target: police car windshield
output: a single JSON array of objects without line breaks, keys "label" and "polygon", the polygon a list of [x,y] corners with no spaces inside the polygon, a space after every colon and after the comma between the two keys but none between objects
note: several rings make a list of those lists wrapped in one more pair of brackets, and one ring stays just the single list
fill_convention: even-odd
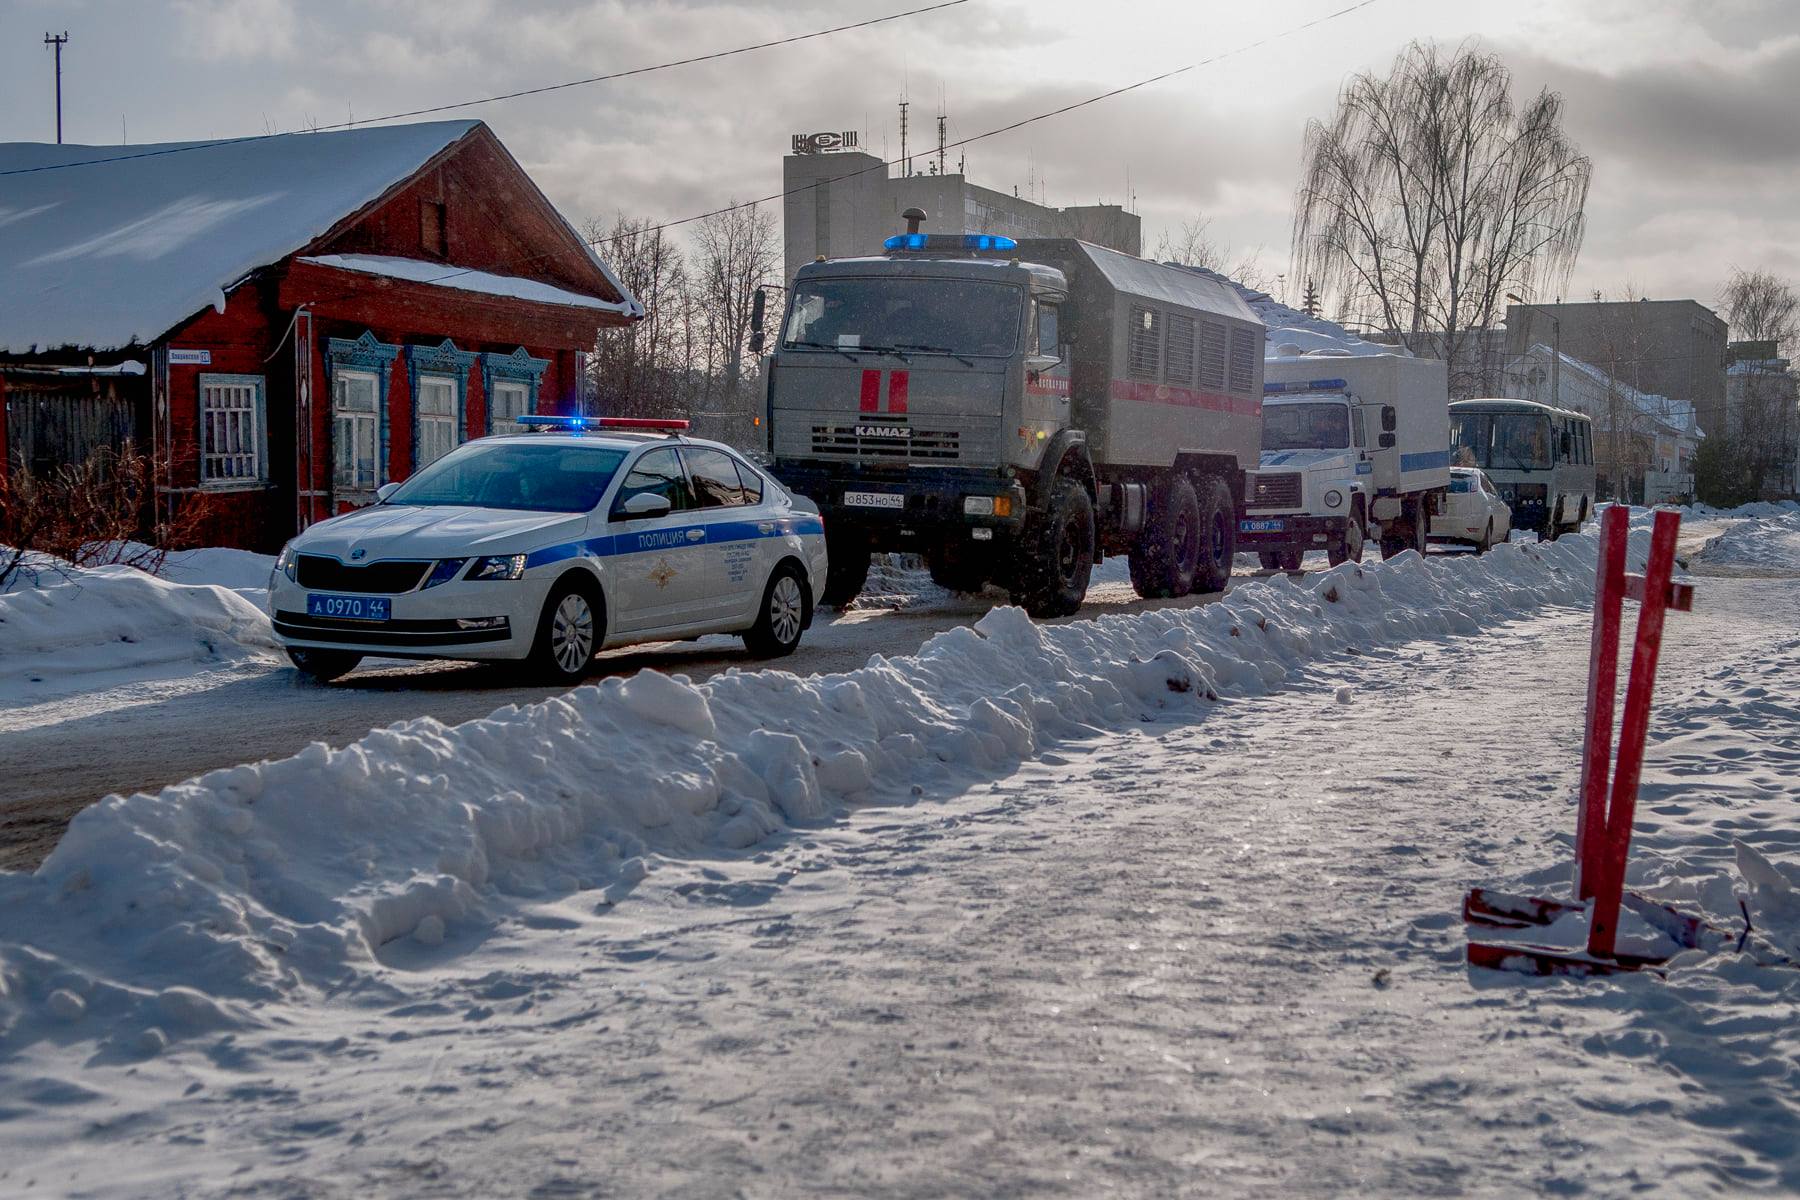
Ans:
[{"label": "police car windshield", "polygon": [[1019,350],[1024,293],[1017,285],[951,277],[897,276],[816,279],[797,283],[795,300],[784,336],[784,349],[824,349],[845,352],[940,354],[947,356],[1009,356]]},{"label": "police car windshield", "polygon": [[420,506],[459,506],[561,512],[585,512],[594,509],[627,453],[625,449],[588,444],[572,439],[556,444],[487,440],[470,443],[439,459],[405,482],[389,497],[388,504]]},{"label": "police car windshield", "polygon": [[1264,404],[1262,450],[1341,449],[1351,446],[1348,406],[1338,402]]}]

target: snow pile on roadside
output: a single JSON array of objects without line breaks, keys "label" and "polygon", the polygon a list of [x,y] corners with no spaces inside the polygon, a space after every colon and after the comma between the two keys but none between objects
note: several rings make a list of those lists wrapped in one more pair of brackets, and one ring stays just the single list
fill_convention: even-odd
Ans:
[{"label": "snow pile on roadside", "polygon": [[379,1002],[400,990],[391,967],[475,944],[509,904],[588,891],[602,904],[624,897],[657,857],[731,855],[794,826],[830,820],[851,803],[944,794],[997,774],[1051,744],[1275,686],[1307,662],[1348,650],[1479,630],[1550,602],[1580,602],[1590,595],[1594,539],[1575,534],[1552,544],[1503,546],[1480,558],[1394,560],[1245,584],[1215,604],[1041,627],[1012,607],[932,638],[915,657],[875,658],[853,673],[803,678],[777,671],[731,672],[698,685],[648,671],[451,728],[429,718],[397,724],[338,751],[317,743],[291,759],[221,770],[150,796],[112,797],[82,812],[37,874],[0,874],[0,1043],[69,1036],[69,1023],[125,1054],[155,1052],[170,1037],[258,1022],[258,1003],[335,992]]},{"label": "snow pile on roadside", "polygon": [[1777,511],[1774,515],[1752,517],[1737,523],[1709,540],[1690,560],[1692,564],[1744,574],[1790,575],[1800,573],[1800,507]]},{"label": "snow pile on roadside", "polygon": [[157,576],[174,583],[193,585],[213,585],[230,589],[265,607],[269,579],[275,561],[274,556],[226,547],[205,547],[168,553]]},{"label": "snow pile on roadside", "polygon": [[36,585],[24,581],[0,597],[0,697],[45,680],[98,671],[111,671],[187,661],[217,663],[277,650],[269,620],[257,603],[226,587],[172,582],[121,564],[80,569],[61,562],[38,571]]},{"label": "snow pile on roadside", "polygon": [[1720,509],[1701,503],[1691,505],[1682,510],[1698,518],[1719,519],[1746,518],[1776,518],[1800,514],[1800,501],[1783,500],[1774,502],[1757,501],[1727,509]]}]

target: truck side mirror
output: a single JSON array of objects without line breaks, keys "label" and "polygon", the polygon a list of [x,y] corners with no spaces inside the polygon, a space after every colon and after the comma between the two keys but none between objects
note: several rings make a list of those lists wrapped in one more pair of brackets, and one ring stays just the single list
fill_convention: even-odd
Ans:
[{"label": "truck side mirror", "polygon": [[[1392,432],[1382,432],[1378,438],[1378,447],[1381,449],[1390,449],[1396,446],[1396,435]],[[1386,410],[1391,413],[1392,409]]]},{"label": "truck side mirror", "polygon": [[1047,353],[1035,353],[1026,356],[1026,366],[1029,374],[1035,376],[1059,366],[1062,360],[1059,355]]},{"label": "truck side mirror", "polygon": [[[1384,433],[1393,433],[1397,428],[1397,413],[1393,405],[1383,405],[1381,411],[1381,426]],[[1383,441],[1382,446],[1385,447],[1393,444],[1391,437]]]},{"label": "truck side mirror", "polygon": [[765,343],[765,326],[766,292],[758,287],[753,295],[749,327],[750,331],[748,346],[750,353],[761,353]]}]

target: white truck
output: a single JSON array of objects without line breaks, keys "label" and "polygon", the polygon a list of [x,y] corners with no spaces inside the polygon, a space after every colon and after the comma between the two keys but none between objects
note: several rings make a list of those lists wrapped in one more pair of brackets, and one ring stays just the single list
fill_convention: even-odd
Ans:
[{"label": "white truck", "polygon": [[1397,355],[1335,355],[1317,352],[1266,359],[1260,467],[1247,478],[1238,549],[1255,552],[1266,569],[1296,570],[1306,550],[1324,549],[1331,564],[1360,560],[1366,537],[1378,537],[1384,558],[1410,548],[1424,553],[1431,515],[1438,510],[1449,483],[1449,431],[1447,369],[1441,361]]}]

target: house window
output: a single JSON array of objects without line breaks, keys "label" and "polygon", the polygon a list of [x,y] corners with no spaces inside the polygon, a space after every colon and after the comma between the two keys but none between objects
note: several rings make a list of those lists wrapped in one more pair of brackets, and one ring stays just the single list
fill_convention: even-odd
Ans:
[{"label": "house window", "polygon": [[333,415],[334,489],[339,495],[373,491],[379,484],[378,459],[379,433],[378,399],[381,384],[375,373],[340,369],[332,375]]},{"label": "house window", "polygon": [[421,376],[418,381],[417,398],[417,422],[418,438],[415,455],[415,467],[423,467],[448,453],[459,443],[458,386],[456,378],[442,376]]},{"label": "house window", "polygon": [[425,253],[441,258],[447,256],[446,207],[443,202],[427,200],[420,203],[420,246]]},{"label": "house window", "polygon": [[200,458],[202,487],[220,487],[267,482],[265,423],[265,381],[263,376],[202,374],[199,378],[200,408]]},{"label": "house window", "polygon": [[1130,310],[1128,341],[1128,370],[1131,377],[1149,380],[1156,379],[1160,365],[1162,328],[1161,315],[1151,308],[1134,306]]},{"label": "house window", "polygon": [[491,432],[498,434],[522,432],[523,427],[519,423],[519,418],[530,411],[531,388],[527,383],[516,381],[496,381],[492,385],[489,395],[489,419]]}]

